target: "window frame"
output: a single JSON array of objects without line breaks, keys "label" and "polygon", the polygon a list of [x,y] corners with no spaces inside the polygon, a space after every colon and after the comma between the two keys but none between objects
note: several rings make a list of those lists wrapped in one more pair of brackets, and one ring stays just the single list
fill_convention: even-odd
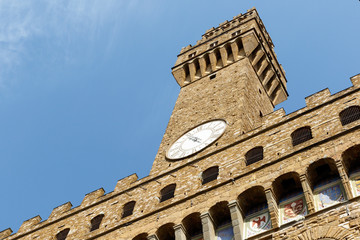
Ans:
[{"label": "window frame", "polygon": [[305,127],[301,127],[295,130],[291,133],[292,145],[295,146],[299,145],[303,143],[312,139],[313,138],[312,131],[310,126],[303,126]]},{"label": "window frame", "polygon": [[[206,184],[213,181],[217,180],[217,179],[219,175],[219,167],[217,166],[213,166],[203,171],[201,175],[201,179],[202,185]],[[207,176],[203,176],[206,175],[207,173]],[[214,172],[211,171],[215,170],[214,171]]]},{"label": "window frame", "polygon": [[176,185],[175,183],[171,184],[170,184],[161,189],[160,194],[160,202],[163,202],[168,200],[172,198],[174,198],[175,195]]}]

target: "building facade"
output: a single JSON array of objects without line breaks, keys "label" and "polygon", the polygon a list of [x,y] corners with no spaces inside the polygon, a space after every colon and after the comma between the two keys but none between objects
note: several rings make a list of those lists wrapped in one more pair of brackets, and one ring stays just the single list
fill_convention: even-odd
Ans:
[{"label": "building facade", "polygon": [[194,46],[190,45],[182,49],[172,70],[174,77],[181,88],[180,93],[149,176],[140,179],[134,174],[118,181],[114,191],[106,194],[102,188],[86,195],[80,206],[72,207],[70,202],[54,208],[48,219],[42,220],[39,215],[26,221],[15,234],[10,228],[0,232],[0,239],[7,240],[23,239],[56,240],[72,239],[87,240],[93,239],[106,240],[143,240],[286,239],[312,240],[319,239],[360,239],[360,74],[351,78],[353,86],[335,94],[326,89],[307,97],[305,107],[287,115],[282,108],[274,112],[274,107],[287,99],[286,79],[284,70],[278,62],[271,39],[255,9],[250,9],[245,14],[241,14],[215,28],[209,29]]}]

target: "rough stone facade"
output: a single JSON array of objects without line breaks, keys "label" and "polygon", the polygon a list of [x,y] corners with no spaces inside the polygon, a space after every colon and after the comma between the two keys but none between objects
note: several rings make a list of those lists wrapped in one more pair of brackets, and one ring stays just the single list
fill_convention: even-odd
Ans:
[{"label": "rough stone facade", "polygon": [[[0,240],[31,239],[51,240],[56,239],[145,240],[228,239],[232,237],[237,240],[246,239],[360,239],[360,173],[360,80],[360,75],[350,78],[354,86],[332,95],[327,88],[306,98],[306,107],[287,115],[282,108],[273,112],[274,106],[287,98],[285,73],[277,61],[271,40],[255,9],[251,9],[246,14],[237,16],[206,32],[197,44],[182,49],[174,68],[173,75],[182,88],[149,177],[138,179],[135,174],[119,180],[113,192],[105,194],[102,188],[86,195],[80,206],[74,207],[69,202],[55,208],[47,220],[37,216],[24,222],[16,234],[9,229],[0,232]],[[189,157],[176,161],[166,159],[165,154],[170,145],[183,134],[198,125],[212,119],[224,119],[227,123],[226,131],[218,140],[203,150]],[[202,185],[202,173],[210,167],[218,166],[218,177]],[[175,184],[174,196],[161,202],[160,191],[171,184]],[[94,220],[95,216],[101,216],[97,228]],[[250,151],[256,147],[259,153],[251,156]]]}]

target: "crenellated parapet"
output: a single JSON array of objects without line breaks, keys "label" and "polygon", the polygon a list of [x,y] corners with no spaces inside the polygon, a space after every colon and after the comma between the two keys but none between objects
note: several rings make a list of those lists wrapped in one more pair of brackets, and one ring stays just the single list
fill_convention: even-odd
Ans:
[{"label": "crenellated parapet", "polygon": [[[287,98],[285,73],[277,59],[272,41],[255,9],[250,10],[208,30],[196,44],[182,49],[172,70],[175,79],[182,88],[154,163],[153,168],[149,175],[141,179],[135,174],[119,180],[112,192],[107,193],[101,188],[86,194],[80,205],[75,207],[69,202],[54,208],[47,220],[42,220],[39,215],[25,221],[15,234],[10,228],[0,232],[0,240],[57,240],[74,239],[91,240],[96,239],[157,240],[214,239],[223,234],[230,236],[233,231],[235,240],[270,239],[304,239],[313,234],[314,238],[345,239],[337,237],[340,233],[348,239],[359,236],[360,228],[360,107],[360,74],[351,78],[353,86],[334,94],[325,89],[305,98],[306,106],[287,115],[283,108],[274,112],[274,106]],[[173,147],[185,153],[178,158],[172,158],[165,154]],[[336,227],[327,228],[330,223]],[[208,137],[216,134],[216,138]],[[221,127],[217,124],[221,120]]]},{"label": "crenellated parapet", "polygon": [[211,78],[217,71],[245,58],[249,60],[254,69],[266,92],[274,105],[276,105],[287,99],[286,82],[285,72],[282,67],[277,61],[276,55],[273,49],[274,46],[256,10],[251,8],[247,13],[238,15],[230,21],[226,21],[215,28],[210,28],[194,46],[190,45],[182,49],[172,70],[173,75],[180,86],[183,87],[207,76]]},{"label": "crenellated parapet", "polygon": [[12,232],[11,228],[7,228],[9,229],[6,229],[0,232],[0,239],[4,239],[12,234]]},{"label": "crenellated parapet", "polygon": [[[131,227],[138,222],[148,218],[155,222],[167,215],[166,211],[177,204],[186,204],[190,210],[192,206],[197,206],[199,193],[205,194],[225,184],[232,186],[243,186],[243,183],[250,183],[255,182],[262,185],[265,190],[264,194],[269,205],[270,215],[274,225],[278,224],[278,191],[273,191],[268,178],[275,179],[277,175],[291,171],[295,171],[304,190],[304,195],[308,202],[309,210],[311,214],[315,213],[312,194],[311,173],[307,172],[305,167],[291,170],[280,165],[282,160],[298,162],[302,161],[309,165],[320,156],[336,159],[336,166],[339,170],[340,176],[346,176],[348,170],[340,171],[343,167],[338,157],[339,153],[330,140],[336,138],[340,139],[349,129],[358,128],[358,123],[343,127],[338,118],[339,112],[352,105],[360,105],[360,74],[350,78],[354,86],[332,95],[327,88],[306,98],[306,106],[290,114],[286,114],[284,110],[280,109],[264,116],[262,125],[258,128],[243,134],[235,134],[236,142],[228,146],[225,146],[207,161],[203,159],[195,159],[187,164],[157,176],[148,176],[140,179],[134,174],[119,180],[113,192],[107,193],[101,188],[86,194],[81,204],[75,207],[69,202],[54,208],[47,220],[43,220],[38,216],[24,221],[17,233],[13,234],[10,228],[0,232],[0,239],[12,240],[17,239],[24,239],[28,236],[41,236],[33,233],[52,230],[56,230],[64,226],[74,228],[83,221],[88,222],[94,217],[100,214],[105,214],[107,230],[112,231],[121,228]],[[292,146],[290,139],[291,130],[310,123],[314,138],[298,146]],[[245,152],[252,147],[259,145],[264,145],[264,159],[247,167],[244,163]],[[208,168],[210,164],[218,164],[220,168],[220,174],[217,180],[208,185],[201,185],[201,172]],[[162,189],[170,183],[176,185],[175,197],[165,202],[159,202],[159,195]],[[304,157],[293,157],[318,144],[318,142],[328,142],[329,146],[322,148],[316,148],[319,153]],[[136,201],[134,213],[126,218],[122,218],[124,204]],[[256,175],[256,170],[274,166],[279,172],[269,170],[269,174],[266,178]],[[359,145],[360,142],[353,137],[353,142],[342,144],[342,148],[347,149],[352,145]],[[91,233],[80,239],[95,239],[97,232]],[[351,198],[350,190],[347,190],[347,195]],[[96,210],[107,208],[106,212]],[[232,179],[226,178],[231,173]],[[350,189],[350,185],[343,185]]]},{"label": "crenellated parapet", "polygon": [[103,196],[104,196],[105,190],[102,188],[101,188],[87,194],[86,195],[83,200],[81,204],[82,207],[85,207],[90,205],[97,201]]},{"label": "crenellated parapet", "polygon": [[53,209],[53,210],[50,215],[48,219],[48,221],[52,221],[58,219],[64,214],[69,211],[72,207],[71,201],[61,205]]}]

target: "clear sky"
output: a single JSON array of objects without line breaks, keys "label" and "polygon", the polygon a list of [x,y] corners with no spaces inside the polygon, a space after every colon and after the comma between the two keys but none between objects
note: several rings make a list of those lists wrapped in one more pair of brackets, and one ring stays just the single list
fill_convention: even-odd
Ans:
[{"label": "clear sky", "polygon": [[180,89],[170,72],[181,47],[195,43],[206,30],[251,8],[256,7],[274,43],[277,55],[287,74],[289,99],[276,108],[283,107],[289,113],[305,106],[305,97],[328,87],[334,93],[351,86],[350,77],[360,73],[360,2],[356,0],[225,0],[221,1],[209,0],[127,0],[0,0],[0,231],[11,227],[15,233],[24,221],[37,215],[47,219],[53,208],[71,200],[74,207],[80,204],[85,194],[102,187],[108,192],[112,192],[118,180],[135,172],[140,178],[148,175]]}]

